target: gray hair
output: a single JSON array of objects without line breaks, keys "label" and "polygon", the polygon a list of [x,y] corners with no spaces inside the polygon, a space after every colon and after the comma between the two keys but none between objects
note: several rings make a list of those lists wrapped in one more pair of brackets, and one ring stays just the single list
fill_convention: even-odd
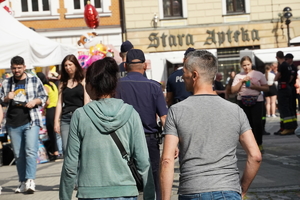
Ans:
[{"label": "gray hair", "polygon": [[187,57],[188,57],[187,61],[185,65],[186,69],[191,72],[195,70],[199,73],[204,81],[208,83],[212,83],[218,70],[217,60],[215,56],[211,53],[209,51],[203,50],[195,50],[197,51],[190,52]]}]

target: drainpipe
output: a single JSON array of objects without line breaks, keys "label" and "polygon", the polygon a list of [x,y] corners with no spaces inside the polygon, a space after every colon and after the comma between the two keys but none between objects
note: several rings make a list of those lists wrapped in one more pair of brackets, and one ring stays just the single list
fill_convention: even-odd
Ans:
[{"label": "drainpipe", "polygon": [[121,26],[122,36],[122,40],[125,41],[127,40],[126,23],[125,12],[125,9],[124,4],[125,4],[124,0],[119,0],[120,12],[120,20]]}]

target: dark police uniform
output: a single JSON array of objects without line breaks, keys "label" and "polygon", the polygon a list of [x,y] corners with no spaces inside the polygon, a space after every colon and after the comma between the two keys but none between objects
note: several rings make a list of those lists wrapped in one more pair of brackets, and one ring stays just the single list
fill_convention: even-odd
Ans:
[{"label": "dark police uniform", "polygon": [[288,63],[284,61],[283,63],[279,65],[278,70],[279,71],[281,76],[278,81],[278,97],[277,95],[278,102],[278,106],[280,114],[280,117],[282,121],[283,129],[295,129],[297,122],[294,121],[295,117],[294,114],[291,109],[292,105],[291,104],[292,92],[292,88],[290,84],[289,83],[292,73],[292,68]]},{"label": "dark police uniform", "polygon": [[[159,190],[159,170],[160,152],[158,142],[156,135],[159,130],[159,126],[157,124],[157,120],[156,115],[161,116],[167,115],[167,111],[168,111],[164,97],[161,86],[158,82],[150,80],[144,77],[141,73],[135,72],[129,72],[126,77],[120,78],[116,92],[116,98],[122,99],[126,103],[131,104],[139,114],[143,125],[149,152],[154,179],[155,182],[156,192],[160,191]],[[160,199],[160,195],[158,192],[157,195],[157,199]]]},{"label": "dark police uniform", "polygon": [[183,75],[183,69],[181,68],[179,68],[170,75],[167,81],[167,92],[172,92],[173,94],[173,104],[174,104],[183,100],[192,95],[192,93],[187,91],[185,87],[184,81],[182,77]]}]

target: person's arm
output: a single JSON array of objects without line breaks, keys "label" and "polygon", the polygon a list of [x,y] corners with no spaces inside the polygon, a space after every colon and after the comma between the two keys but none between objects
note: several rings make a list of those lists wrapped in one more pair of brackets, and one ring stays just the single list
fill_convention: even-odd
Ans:
[{"label": "person's arm", "polygon": [[252,84],[251,85],[249,88],[255,90],[266,92],[270,91],[269,90],[269,88],[268,84],[262,85],[260,86]]},{"label": "person's arm", "polygon": [[[44,106],[44,108],[48,108],[47,107],[50,103],[50,102],[49,98],[48,98]],[[49,93],[49,88],[44,86],[44,88],[47,93],[48,95]]]},{"label": "person's arm", "polygon": [[166,98],[166,102],[169,108],[174,102],[173,101],[173,92],[167,92]]},{"label": "person's arm", "polygon": [[242,193],[242,197],[244,197],[247,192],[249,187],[256,175],[260,166],[262,159],[261,153],[259,149],[253,134],[252,130],[249,130],[240,135],[239,139],[240,143],[247,154],[247,160],[246,164],[241,180]]},{"label": "person's arm", "polygon": [[279,72],[277,72],[275,76],[274,81],[279,81],[277,80],[281,78],[281,73]]},{"label": "person's arm", "polygon": [[58,99],[55,112],[54,123],[54,130],[56,133],[60,133],[60,119],[62,111],[62,83],[59,84],[58,93]]},{"label": "person's arm", "polygon": [[[250,80],[250,77],[247,76],[245,77],[239,81],[238,82],[237,84],[231,86],[231,91],[232,93],[236,93],[239,92],[242,86],[246,81]],[[232,81],[235,82],[235,81],[236,80]],[[235,78],[237,78],[236,76]]]},{"label": "person's arm", "polygon": [[48,95],[41,81],[36,77],[35,76],[37,83],[32,86],[34,87],[38,87],[36,88],[32,88],[35,89],[37,92],[36,98],[28,102],[26,102],[28,103],[24,106],[28,108],[33,108],[38,105],[42,105],[43,106],[46,102],[48,98]]},{"label": "person's arm", "polygon": [[171,198],[172,187],[174,175],[174,169],[175,161],[174,154],[176,154],[177,144],[178,146],[179,139],[177,136],[171,135],[165,135],[163,150],[161,159],[160,164],[160,182],[161,190],[162,200],[170,200]]},{"label": "person's arm", "polygon": [[162,127],[164,127],[166,118],[167,115],[164,115],[160,117],[160,122],[161,120]]},{"label": "person's arm", "polygon": [[83,85],[84,91],[84,105],[85,105],[91,101],[90,97],[86,91],[85,83],[86,84],[85,79],[84,78],[83,81],[80,83]]}]

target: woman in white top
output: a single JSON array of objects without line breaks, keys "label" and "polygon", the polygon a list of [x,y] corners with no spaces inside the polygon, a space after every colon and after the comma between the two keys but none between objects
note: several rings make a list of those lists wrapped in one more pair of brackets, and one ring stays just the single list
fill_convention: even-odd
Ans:
[{"label": "woman in white top", "polygon": [[274,75],[271,71],[271,67],[270,65],[266,65],[265,68],[265,76],[269,87],[269,91],[264,93],[265,98],[266,102],[266,117],[276,117],[275,113],[276,107],[277,91],[276,86],[274,81],[275,77],[275,73]]}]

